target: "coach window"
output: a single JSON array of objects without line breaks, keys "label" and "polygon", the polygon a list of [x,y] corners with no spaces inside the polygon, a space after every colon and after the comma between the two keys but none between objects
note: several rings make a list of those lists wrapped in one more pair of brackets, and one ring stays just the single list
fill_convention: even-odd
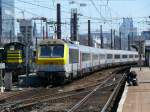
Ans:
[{"label": "coach window", "polygon": [[129,58],[133,58],[133,55],[129,55]]},{"label": "coach window", "polygon": [[113,57],[113,55],[111,54],[107,54],[107,59],[112,59]]},{"label": "coach window", "polygon": [[98,55],[97,54],[93,54],[93,60],[98,60]]},{"label": "coach window", "polygon": [[122,58],[127,58],[127,55],[123,55]]},{"label": "coach window", "polygon": [[138,55],[135,55],[135,58],[138,58]]},{"label": "coach window", "polygon": [[90,59],[90,54],[88,53],[82,53],[82,61],[89,61]]},{"label": "coach window", "polygon": [[115,55],[115,59],[120,59],[120,55]]},{"label": "coach window", "polygon": [[69,49],[69,61],[70,65],[72,63],[78,63],[79,60],[78,55],[79,57],[79,53],[78,49]]},{"label": "coach window", "polygon": [[105,59],[105,55],[103,54],[98,55],[100,56],[100,59]]}]

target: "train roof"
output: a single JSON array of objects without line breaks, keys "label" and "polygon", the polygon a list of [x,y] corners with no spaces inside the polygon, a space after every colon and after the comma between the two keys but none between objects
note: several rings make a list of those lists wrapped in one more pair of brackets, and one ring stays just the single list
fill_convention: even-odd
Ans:
[{"label": "train roof", "polygon": [[61,39],[47,39],[45,40],[40,41],[39,45],[50,44],[67,44],[71,47],[74,48],[78,48],[78,47],[82,50],[80,51],[84,50],[82,51],[87,51],[92,50],[90,51],[95,52],[99,51],[104,52],[110,54],[108,53],[119,54],[123,54],[127,53],[128,54],[132,53],[133,55],[133,53],[136,54],[138,53],[135,51],[122,50],[118,50],[104,49],[92,47],[87,46],[83,45],[74,44],[73,42],[67,40]]},{"label": "train roof", "polygon": [[61,39],[46,39],[41,41],[40,40],[39,45],[50,44],[64,44],[69,42]]},{"label": "train roof", "polygon": [[5,44],[4,47],[12,45],[18,45],[25,46],[25,44],[18,42],[12,42]]}]

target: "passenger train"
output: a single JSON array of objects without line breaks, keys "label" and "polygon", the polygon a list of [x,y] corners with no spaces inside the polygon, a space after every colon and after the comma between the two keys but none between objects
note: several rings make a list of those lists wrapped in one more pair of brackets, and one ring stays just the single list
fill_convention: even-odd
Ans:
[{"label": "passenger train", "polygon": [[86,74],[97,70],[103,68],[114,66],[118,66],[128,64],[133,64],[137,63],[138,59],[138,53],[135,51],[116,50],[112,50],[97,48],[87,46],[79,45],[69,42],[65,40],[53,39],[55,40],[44,40],[39,43],[36,54],[37,74],[41,77],[45,78],[46,80],[51,82],[54,83],[64,83],[65,81],[69,81],[79,77],[85,76]]}]

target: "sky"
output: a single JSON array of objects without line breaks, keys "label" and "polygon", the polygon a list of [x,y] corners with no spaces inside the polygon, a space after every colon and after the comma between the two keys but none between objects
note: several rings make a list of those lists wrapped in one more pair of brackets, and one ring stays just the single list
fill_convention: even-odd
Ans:
[{"label": "sky", "polygon": [[[24,17],[29,19],[33,17],[46,17],[50,20],[56,20],[56,4],[59,3],[61,4],[62,22],[67,23],[69,23],[62,26],[63,35],[67,36],[69,35],[70,25],[69,27],[70,19],[69,21],[70,16],[70,12],[71,8],[77,8],[80,16],[79,17],[79,33],[86,33],[87,31],[87,23],[88,19],[92,21],[91,27],[92,31],[98,30],[100,27],[100,25],[103,25],[103,30],[108,31],[112,28],[117,30],[118,31],[119,26],[122,22],[122,18],[125,17],[132,17],[134,21],[134,25],[137,27],[139,32],[143,30],[147,30],[150,27],[146,21],[150,21],[148,17],[150,16],[150,1],[148,0],[15,0],[15,8],[16,6],[15,13],[15,17],[18,18],[23,18],[23,13],[22,13],[24,10]],[[81,4],[85,4],[85,6],[81,6]],[[52,32],[54,30],[50,29],[51,33]]]}]

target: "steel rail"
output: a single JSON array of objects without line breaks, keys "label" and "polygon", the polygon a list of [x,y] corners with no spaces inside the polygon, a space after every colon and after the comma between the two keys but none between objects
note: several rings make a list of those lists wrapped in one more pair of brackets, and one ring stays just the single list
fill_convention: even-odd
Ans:
[{"label": "steel rail", "polygon": [[[43,103],[48,102],[52,102],[62,99],[67,99],[65,98],[76,96],[82,94],[91,92],[91,90],[87,90],[82,92],[72,94],[70,95],[66,95],[58,97],[50,98],[45,100],[39,101],[35,101],[31,103],[25,104],[21,103],[23,104],[13,104],[10,106],[11,105],[4,107],[3,106],[3,110],[10,108],[8,109],[13,110],[18,110],[24,108],[29,107]],[[101,87],[99,88],[101,89],[115,85],[117,82],[112,82],[114,83],[108,83],[108,84]]]},{"label": "steel rail", "polygon": [[125,76],[125,73],[124,73],[121,79],[117,85],[113,92],[109,98],[107,102],[104,106],[102,110],[100,111],[102,112],[106,112],[106,111],[108,108],[114,97],[118,92],[120,90],[118,88],[120,87],[122,82],[125,78],[126,74]]},{"label": "steel rail", "polygon": [[[1,109],[7,108],[14,109],[23,108],[27,107],[27,105],[30,107],[30,106],[45,102],[49,102],[55,100],[53,101],[57,101],[57,99],[60,100],[58,99],[63,99],[69,97],[81,94],[82,93],[84,93],[89,92],[87,93],[91,92],[91,87],[90,85],[88,88],[89,90],[89,87],[90,87],[90,90],[87,91],[87,90],[83,92],[80,92],[69,95],[65,95],[57,97],[53,97],[46,99],[43,100],[43,99],[39,101],[36,100],[36,97],[32,96],[34,97],[30,98],[30,101],[29,99],[26,99],[21,101],[13,102],[2,104],[0,106]],[[100,85],[100,88],[102,88],[113,85],[113,84],[110,83],[109,85],[107,84],[106,86],[102,87],[102,86],[107,83],[104,82],[108,82],[106,81],[112,78],[110,77],[114,77],[115,73],[113,73],[109,78],[104,81],[100,83],[94,84],[92,87],[96,87],[94,86],[99,87]],[[28,101],[29,100],[30,103],[26,104],[28,103],[26,101]],[[95,88],[94,90],[95,92],[97,88]],[[97,86],[98,84],[99,86]],[[87,89],[86,87],[85,89]],[[69,90],[68,92],[70,92]],[[103,83],[105,84],[102,84]],[[25,101],[25,104],[24,102]]]},{"label": "steel rail", "polygon": [[[9,100],[10,97],[12,99],[12,98],[15,98],[20,95],[28,94],[28,93],[30,94],[30,92],[32,92],[32,91],[37,91],[36,89],[32,89],[32,90],[23,90],[23,91],[15,92],[16,93],[10,94],[9,96],[6,97],[0,98],[0,102],[5,102],[5,101]],[[91,86],[96,86],[96,85],[99,85],[100,83],[91,85]],[[31,97],[30,99],[35,97],[35,96]],[[2,103],[0,103],[0,107],[2,105]],[[117,71],[113,71],[112,73]],[[84,88],[83,87],[81,89],[83,88],[84,89],[85,87]],[[38,88],[41,89],[41,88]],[[72,90],[72,91],[74,91]],[[26,100],[24,99],[24,100]],[[103,80],[103,79],[102,79]],[[98,81],[98,80],[97,81]],[[90,86],[89,87],[90,87]],[[39,91],[39,90],[38,90]],[[67,91],[68,92],[68,91]],[[11,102],[12,103],[12,102]]]},{"label": "steel rail", "polygon": [[[83,88],[83,87],[69,91],[63,92],[62,93],[50,94],[53,96],[51,96],[47,94],[43,96],[39,97],[40,96],[37,97],[33,96],[33,97],[21,100],[20,100],[13,102],[2,104],[0,104],[0,107],[6,107],[4,106],[8,107],[8,105],[14,106],[13,105],[21,104],[21,103],[33,100],[39,100],[41,98],[42,99],[43,98],[44,99],[46,97],[51,97],[47,99],[52,99],[53,97],[54,96],[63,94],[67,94],[72,92],[76,92],[76,91],[90,88],[97,86],[103,83],[104,82],[98,82],[98,83],[88,86]],[[18,95],[17,93],[16,97]],[[31,91],[33,91],[32,89]],[[109,76],[109,78],[110,78],[110,77]],[[30,91],[29,90],[29,92],[30,92]],[[21,92],[21,94],[22,94],[22,93]],[[7,99],[8,99],[8,98],[7,97]]]},{"label": "steel rail", "polygon": [[[62,99],[66,99],[66,98],[75,96],[80,95],[82,94],[91,92],[91,90],[88,90],[81,92],[68,95],[57,97],[51,98],[44,100],[40,101],[36,101],[32,103],[24,105],[16,106],[18,107],[13,107],[13,109],[11,110],[13,110],[26,107],[29,106],[36,105],[40,103],[51,102],[52,102]],[[114,83],[110,83],[100,88],[100,89],[112,86],[116,84],[116,82]]]},{"label": "steel rail", "polygon": [[[34,96],[30,98],[26,99],[20,100],[13,102],[2,104],[0,104],[0,107],[4,107],[7,106],[8,108],[8,105],[12,105],[11,106],[23,103],[23,102],[27,102],[28,101],[42,99],[43,98],[44,99],[46,97],[51,97],[47,99],[52,99],[54,95],[55,96],[58,95],[65,94],[78,91],[79,90],[81,90],[91,88],[96,86],[102,83],[100,82],[101,83],[94,84],[85,88],[86,87],[82,88],[84,87],[76,89],[73,90],[60,93],[52,94],[52,96],[48,95],[45,95],[40,97],[36,97]],[[80,92],[78,93],[83,93],[81,92]],[[91,91],[91,90],[90,89],[90,91]],[[18,95],[18,94],[17,93],[17,95]],[[8,99],[8,98],[7,97],[7,99]]]},{"label": "steel rail", "polygon": [[112,74],[112,76],[108,78],[99,85],[95,87],[97,88],[94,89],[81,100],[77,103],[70,109],[66,112],[73,112],[79,108],[84,102],[88,100],[91,95],[92,95],[99,89],[108,81],[116,74]]}]

